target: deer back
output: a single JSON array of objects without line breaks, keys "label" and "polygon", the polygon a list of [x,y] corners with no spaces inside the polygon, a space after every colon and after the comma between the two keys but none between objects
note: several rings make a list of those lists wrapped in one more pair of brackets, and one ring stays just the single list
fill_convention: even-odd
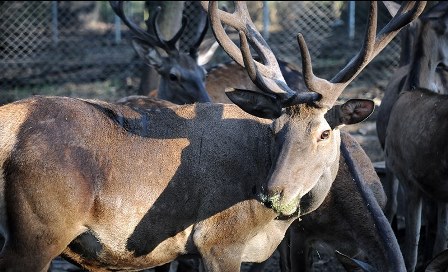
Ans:
[{"label": "deer back", "polygon": [[[385,142],[385,135],[389,120],[391,110],[401,91],[405,91],[417,88],[424,88],[439,93],[448,93],[448,73],[445,68],[448,67],[448,35],[446,30],[448,21],[447,4],[444,2],[439,2],[427,10],[418,18],[402,30],[401,35],[401,49],[400,62],[401,66],[397,70],[391,77],[391,79],[385,89],[383,98],[380,105],[377,120],[377,132],[381,146],[384,148]],[[398,8],[391,4],[391,6],[387,5],[391,14],[394,16]]]}]

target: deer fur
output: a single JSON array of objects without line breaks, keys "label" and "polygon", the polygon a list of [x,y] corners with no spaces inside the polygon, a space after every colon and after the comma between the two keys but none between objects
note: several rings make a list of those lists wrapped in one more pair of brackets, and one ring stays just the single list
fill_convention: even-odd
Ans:
[{"label": "deer fur", "polygon": [[[323,110],[304,105],[292,110],[300,121],[287,130],[288,123],[286,115],[273,123],[249,115],[234,105],[212,104],[197,104],[147,111],[98,101],[69,98],[36,96],[0,107],[0,124],[2,139],[1,219],[0,229],[6,241],[0,256],[1,271],[43,271],[52,259],[61,253],[84,268],[94,271],[109,269],[142,269],[164,264],[186,254],[200,254],[208,271],[239,271],[240,261],[263,261],[272,254],[293,220],[316,209],[322,202],[337,172],[339,147],[339,130],[334,130],[328,140],[320,143],[315,138],[314,122],[323,117]],[[294,168],[294,181],[287,190],[290,195],[288,200],[280,199],[274,204],[266,202],[265,192],[271,173],[279,170],[280,150],[291,144],[296,145],[298,160],[307,152],[315,153],[316,159],[309,156]],[[279,150],[279,136],[292,129],[299,142],[287,142]],[[301,148],[312,145],[314,150]]]},{"label": "deer fur", "polygon": [[[401,45],[400,66],[391,77],[390,81],[386,87],[384,92],[384,96],[378,111],[376,126],[379,141],[383,149],[385,145],[386,132],[389,121],[390,113],[401,91],[405,91],[417,88],[424,88],[439,93],[448,93],[448,74],[446,70],[448,66],[448,37],[443,31],[447,26],[447,18],[445,13],[447,9],[447,4],[441,1],[427,9],[421,16],[404,28],[401,32]],[[398,181],[393,176],[387,168],[386,175],[385,187],[388,197],[388,202],[385,209],[385,213],[391,223],[395,215],[398,203],[397,202]],[[392,16],[397,12],[399,5],[390,1],[386,1],[388,9]],[[413,65],[419,66],[413,69]]]},{"label": "deer fur", "polygon": [[416,266],[421,223],[422,204],[425,199],[438,201],[438,214],[437,233],[433,253],[436,254],[447,248],[448,234],[446,228],[448,224],[447,204],[448,198],[448,181],[446,180],[448,172],[446,161],[448,153],[446,149],[444,132],[448,127],[447,119],[448,115],[448,95],[439,94],[423,89],[417,89],[401,93],[392,110],[390,116],[385,145],[386,157],[386,166],[397,177],[404,189],[404,196],[407,204],[405,217],[406,223],[406,241],[404,253],[408,271],[414,271]]},{"label": "deer fur", "polygon": [[[395,108],[399,99],[409,99],[408,95],[402,93],[415,90],[422,95],[422,100],[426,99],[424,93],[428,91],[445,94],[448,90],[447,86],[448,80],[446,69],[448,62],[448,36],[446,31],[448,17],[448,5],[444,2],[439,2],[426,11],[406,28],[402,40],[402,53],[400,62],[403,66],[399,68],[386,88],[384,97],[378,113],[377,130],[380,142],[385,150],[386,168],[386,176],[385,187],[388,194],[388,202],[385,213],[391,222],[396,213],[397,203],[398,180],[394,177],[400,175],[400,186],[410,182],[402,180],[412,178],[414,187],[420,181],[416,181],[414,170],[409,169],[410,173],[406,174],[402,173],[403,169],[410,166],[411,161],[399,156],[397,152],[404,147],[399,147],[398,138],[404,135],[401,126],[397,127],[398,118],[408,124],[407,119],[399,116],[408,114],[409,109],[403,109],[402,115]],[[409,271],[414,271],[417,260],[417,246],[420,234],[422,202],[419,190],[409,189],[410,185],[404,185],[406,193],[405,202],[408,210],[405,215],[406,220],[406,243],[404,254]],[[427,207],[426,220],[432,220],[437,204],[433,204],[435,199],[425,197],[424,203]],[[409,135],[415,135],[416,139],[430,139],[428,134],[421,135],[421,125],[415,124],[407,128]],[[438,223],[432,222],[427,223],[427,243],[433,243],[431,233],[432,228]],[[423,117],[431,121],[434,117],[428,107],[428,113],[420,113],[419,119]],[[442,238],[436,238],[437,243],[434,249],[434,253],[440,252],[444,247],[439,243]],[[394,127],[389,128],[392,111],[395,111],[395,123]],[[420,156],[418,151],[413,146],[405,151],[412,153],[416,156]],[[433,249],[425,251],[424,261],[431,257]],[[392,144],[387,148],[385,147],[389,137]],[[415,104],[424,103],[415,97]],[[389,9],[393,16],[395,9]],[[439,237],[442,230],[438,230]],[[409,103],[404,100],[400,103]],[[392,163],[396,166],[391,168]],[[424,122],[422,119],[417,122]]]}]

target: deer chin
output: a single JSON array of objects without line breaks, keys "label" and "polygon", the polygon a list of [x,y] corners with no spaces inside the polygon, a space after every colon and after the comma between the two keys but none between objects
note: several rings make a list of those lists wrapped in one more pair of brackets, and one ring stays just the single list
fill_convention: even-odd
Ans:
[{"label": "deer chin", "polygon": [[280,193],[277,193],[277,194],[270,196],[264,194],[260,194],[260,198],[262,202],[265,206],[274,210],[280,217],[285,216],[290,216],[299,215],[300,213],[300,200],[301,200],[300,196],[295,197],[291,202],[285,203],[283,198]]}]

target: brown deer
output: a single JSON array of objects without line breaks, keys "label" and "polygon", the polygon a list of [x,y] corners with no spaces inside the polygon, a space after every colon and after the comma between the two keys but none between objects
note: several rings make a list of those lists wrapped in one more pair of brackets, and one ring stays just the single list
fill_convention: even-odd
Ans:
[{"label": "brown deer", "polygon": [[[409,271],[414,271],[417,260],[418,244],[420,233],[422,207],[423,203],[430,203],[434,200],[438,201],[438,225],[433,254],[437,254],[447,247],[446,242],[448,234],[446,232],[446,199],[443,195],[446,178],[444,174],[447,170],[443,161],[446,157],[438,157],[444,152],[444,143],[439,135],[443,135],[446,114],[438,107],[446,107],[447,91],[448,93],[446,70],[448,58],[448,33],[446,32],[448,15],[448,7],[446,3],[440,2],[422,16],[417,26],[419,31],[413,47],[414,51],[409,66],[409,70],[404,79],[406,84],[395,94],[396,100],[390,108],[389,118],[385,136],[386,168],[396,176],[405,190],[404,198],[407,204],[405,217],[406,221],[406,243],[404,254]],[[408,118],[418,118],[413,120]]]},{"label": "brown deer", "polygon": [[[354,166],[348,166],[342,157],[335,181],[321,206],[313,212],[304,216],[299,220],[294,221],[287,233],[287,240],[281,243],[282,270],[283,271],[302,271],[298,268],[309,266],[306,256],[312,245],[313,240],[325,241],[327,250],[337,249],[353,257],[366,259],[365,252],[369,257],[368,262],[379,271],[389,271],[388,266],[395,265],[400,268],[389,270],[392,271],[404,271],[404,263],[399,246],[390,227],[381,211],[371,211],[376,205],[371,202],[377,202],[383,209],[386,202],[385,195],[378,177],[374,172],[374,168],[368,157],[353,137],[346,133],[341,133],[341,145],[349,148]],[[218,94],[233,83],[236,88],[253,88],[254,85],[243,68],[234,61],[209,69],[206,83],[208,93],[214,102],[231,103],[229,99],[222,101],[223,96]],[[118,102],[134,107],[149,109],[163,107],[175,106],[175,104],[166,101],[144,96],[133,96]],[[279,61],[280,69],[288,85],[297,90],[305,89],[302,75],[295,67],[284,61]],[[250,271],[262,271],[266,263],[252,265]],[[374,195],[366,193],[361,196],[359,186],[368,188],[363,190],[371,190]],[[359,178],[352,173],[354,167],[362,168],[362,172],[358,173]],[[177,271],[182,271],[184,264],[180,261]],[[359,182],[358,187],[353,181],[356,177]],[[338,216],[343,212],[344,221]],[[367,220],[371,220],[373,224],[366,224]],[[232,76],[228,75],[228,71],[232,71]],[[364,202],[369,203],[366,207]],[[357,243],[362,240],[366,242]],[[289,235],[290,231],[294,235]]]},{"label": "brown deer", "polygon": [[[448,93],[448,74],[446,70],[448,66],[448,35],[445,34],[446,23],[447,17],[446,13],[448,6],[447,2],[439,2],[428,9],[418,18],[402,30],[401,39],[401,45],[400,66],[393,75],[390,82],[386,87],[378,112],[376,125],[378,137],[381,145],[384,149],[387,128],[389,120],[390,112],[401,91],[416,88],[424,88],[439,93]],[[396,213],[398,182],[393,176],[387,168],[385,186],[388,197],[385,213],[391,223]],[[385,1],[392,16],[398,11],[398,4],[390,1]],[[411,70],[413,64],[421,66],[417,69]]]},{"label": "brown deer", "polygon": [[[177,44],[187,25],[187,19],[183,17],[181,29],[169,40],[164,40],[159,32],[157,21],[160,12],[160,8],[156,11],[154,16],[146,21],[147,30],[145,31],[127,17],[123,9],[124,1],[109,1],[110,5],[114,11],[128,27],[134,35],[132,44],[140,57],[144,60],[146,64],[155,68],[160,76],[159,86],[157,92],[157,97],[164,100],[170,101],[176,104],[181,104],[199,102],[210,102],[210,98],[205,90],[204,81],[206,72],[202,65],[206,63],[211,57],[213,52],[217,48],[212,45],[204,56],[208,54],[208,58],[202,58],[200,63],[198,63],[198,49],[203,40],[208,29],[208,21],[204,12],[203,22],[204,26],[197,40],[192,46],[187,54],[180,51]],[[164,50],[166,57],[159,53],[157,49]]]},{"label": "brown deer", "polygon": [[[238,2],[234,14],[218,11],[216,2],[210,2],[209,14],[220,44],[235,58],[244,62],[259,91],[233,90],[228,94],[238,106],[227,104],[199,104],[144,110],[106,102],[62,97],[32,97],[0,107],[1,155],[2,167],[0,213],[0,230],[6,240],[0,255],[0,270],[5,271],[44,271],[54,256],[62,254],[87,269],[98,271],[148,268],[163,264],[185,255],[198,253],[208,271],[239,271],[241,261],[262,261],[269,257],[280,242],[286,230],[295,219],[316,209],[323,201],[336,175],[339,163],[340,125],[361,121],[372,112],[373,104],[357,100],[330,110],[340,93],[404,26],[421,13],[425,3],[415,4],[411,10],[399,14],[376,36],[376,2],[372,3],[369,27],[363,49],[331,82],[312,75],[311,61],[303,37],[298,38],[304,59],[305,81],[310,92],[297,93],[290,90],[282,78],[273,56],[251,21],[244,3]],[[227,44],[220,30],[222,18],[227,24],[245,21],[246,25],[238,24],[243,54],[236,56],[235,44]],[[251,57],[248,42],[259,50],[264,64],[256,64]],[[340,114],[337,122],[327,123],[324,114]]]},{"label": "brown deer", "polygon": [[437,233],[433,253],[436,254],[447,248],[448,234],[446,228],[448,224],[447,204],[448,200],[448,183],[447,178],[448,170],[446,160],[448,154],[446,148],[446,137],[444,132],[448,129],[448,95],[438,94],[422,88],[401,92],[391,111],[387,130],[385,146],[386,156],[386,167],[397,177],[404,189],[404,197],[406,202],[405,224],[405,230],[406,241],[404,255],[408,271],[414,271],[417,260],[421,222],[422,204],[424,199],[436,200],[438,212]]},{"label": "brown deer", "polygon": [[[400,61],[402,65],[393,76],[385,91],[385,95],[380,106],[377,121],[377,132],[383,148],[387,137],[386,133],[390,117],[390,113],[402,91],[408,91],[412,89],[425,89],[433,92],[446,94],[448,90],[447,86],[448,80],[446,69],[448,62],[448,36],[445,30],[447,26],[448,13],[448,6],[446,2],[439,2],[426,11],[406,28],[402,40],[402,52]],[[408,229],[406,232],[407,246],[404,254],[407,259],[407,266],[414,270],[417,256],[417,247],[415,243],[419,240],[420,226],[415,225],[417,218],[409,219],[408,213],[406,225]],[[390,169],[386,167],[386,185],[388,196],[388,204],[385,212],[391,222],[396,213],[398,183]],[[430,245],[433,238],[431,234],[432,228],[437,225],[433,222],[427,222],[434,216],[426,213],[426,243]],[[426,199],[423,203],[427,206],[426,210],[432,213],[436,212],[432,199]],[[426,246],[424,261],[432,255],[432,248]],[[416,206],[411,209],[422,209],[421,200],[411,201]],[[439,245],[435,252],[443,250]],[[392,5],[390,10],[393,15],[394,9]],[[402,163],[402,158],[396,163]],[[394,133],[391,129],[389,133]],[[390,155],[386,153],[386,157]]]}]

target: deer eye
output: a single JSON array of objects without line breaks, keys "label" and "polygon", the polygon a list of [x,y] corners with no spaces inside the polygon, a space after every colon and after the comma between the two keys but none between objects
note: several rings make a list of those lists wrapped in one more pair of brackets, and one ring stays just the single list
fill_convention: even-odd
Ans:
[{"label": "deer eye", "polygon": [[329,138],[330,136],[331,130],[326,130],[322,132],[320,136],[320,139],[318,140],[325,140]]},{"label": "deer eye", "polygon": [[169,73],[169,79],[172,81],[178,81],[179,79],[179,77],[174,73]]}]

